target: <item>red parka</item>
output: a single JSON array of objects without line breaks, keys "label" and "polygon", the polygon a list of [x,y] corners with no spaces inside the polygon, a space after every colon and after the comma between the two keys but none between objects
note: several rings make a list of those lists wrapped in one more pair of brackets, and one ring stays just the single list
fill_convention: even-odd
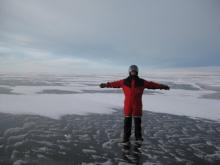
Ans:
[{"label": "red parka", "polygon": [[145,88],[152,89],[161,89],[161,84],[151,81],[149,81],[142,79],[137,76],[133,78],[130,76],[125,79],[120,80],[111,82],[107,82],[106,88],[122,88],[125,96],[124,103],[124,115],[127,116],[142,116],[142,98],[143,92]]}]

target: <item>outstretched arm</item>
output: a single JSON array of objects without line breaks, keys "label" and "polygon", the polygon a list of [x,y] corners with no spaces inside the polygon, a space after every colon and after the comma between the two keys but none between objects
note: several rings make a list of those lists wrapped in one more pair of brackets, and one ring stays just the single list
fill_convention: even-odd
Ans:
[{"label": "outstretched arm", "polygon": [[123,80],[120,80],[116,81],[104,83],[101,83],[99,86],[102,88],[121,88],[122,84],[123,84]]},{"label": "outstretched arm", "polygon": [[161,84],[151,81],[148,81],[144,80],[144,87],[150,89],[163,89],[168,90],[171,88],[167,85]]}]

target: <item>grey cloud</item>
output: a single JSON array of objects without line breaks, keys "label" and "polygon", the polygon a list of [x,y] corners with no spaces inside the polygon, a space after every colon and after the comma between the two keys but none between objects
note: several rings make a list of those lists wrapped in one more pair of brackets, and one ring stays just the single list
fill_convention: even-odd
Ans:
[{"label": "grey cloud", "polygon": [[205,1],[207,0],[186,0],[182,1],[176,0],[169,0],[165,1],[161,0],[137,1],[129,0],[113,0],[109,1],[97,0],[92,1],[88,0],[73,1],[69,0],[62,1],[54,0],[37,0],[39,1],[27,0],[16,1],[8,0],[0,0],[0,44],[6,47],[15,45],[27,48],[32,48],[51,52],[56,56],[79,56],[91,60],[109,61],[111,63],[117,65],[127,65],[132,63],[136,63],[145,66],[194,66],[219,65],[220,41],[220,2],[216,0]]}]

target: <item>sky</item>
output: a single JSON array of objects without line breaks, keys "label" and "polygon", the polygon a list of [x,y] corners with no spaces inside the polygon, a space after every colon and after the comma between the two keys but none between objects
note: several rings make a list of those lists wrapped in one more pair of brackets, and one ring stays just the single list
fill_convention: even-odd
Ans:
[{"label": "sky", "polygon": [[207,67],[220,67],[220,0],[18,0],[0,0],[0,72],[71,73],[95,73],[99,72],[106,73],[127,71],[128,66],[132,64],[136,64],[144,70],[149,69]]}]

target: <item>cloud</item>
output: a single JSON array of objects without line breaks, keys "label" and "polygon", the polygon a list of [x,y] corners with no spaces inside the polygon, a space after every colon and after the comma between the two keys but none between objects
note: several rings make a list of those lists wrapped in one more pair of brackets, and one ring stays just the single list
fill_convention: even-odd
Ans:
[{"label": "cloud", "polygon": [[35,49],[29,48],[13,47],[13,49],[10,49],[6,47],[0,47],[0,70],[5,73],[10,72],[15,73],[13,72],[23,73],[21,72],[32,73],[67,73],[65,74],[73,73],[77,74],[81,73],[83,74],[96,73],[96,71],[102,67],[103,71],[107,69],[107,71],[111,69],[110,65],[101,65],[94,61],[89,60],[82,58],[77,57],[59,56],[54,56],[52,53]]},{"label": "cloud", "polygon": [[[0,0],[0,46],[6,48],[11,49],[18,48],[23,49],[22,54],[30,55],[30,52],[24,52],[31,49],[49,53],[51,59],[63,59],[73,60],[80,59],[92,63],[100,68],[106,65],[112,66],[112,68],[123,67],[134,63],[146,67],[161,67],[220,66],[220,50],[219,46],[220,42],[220,9],[219,11],[220,3],[215,0],[205,1],[207,0],[189,0],[183,1],[169,0],[165,1],[159,0],[140,1],[126,0],[113,0],[109,1],[97,0],[82,0],[78,1],[74,0],[67,0],[63,1],[55,0],[40,0],[36,1],[28,0],[15,1],[9,0]],[[17,59],[21,58],[17,51],[14,55]],[[7,54],[6,50],[0,50],[1,54]]]}]

